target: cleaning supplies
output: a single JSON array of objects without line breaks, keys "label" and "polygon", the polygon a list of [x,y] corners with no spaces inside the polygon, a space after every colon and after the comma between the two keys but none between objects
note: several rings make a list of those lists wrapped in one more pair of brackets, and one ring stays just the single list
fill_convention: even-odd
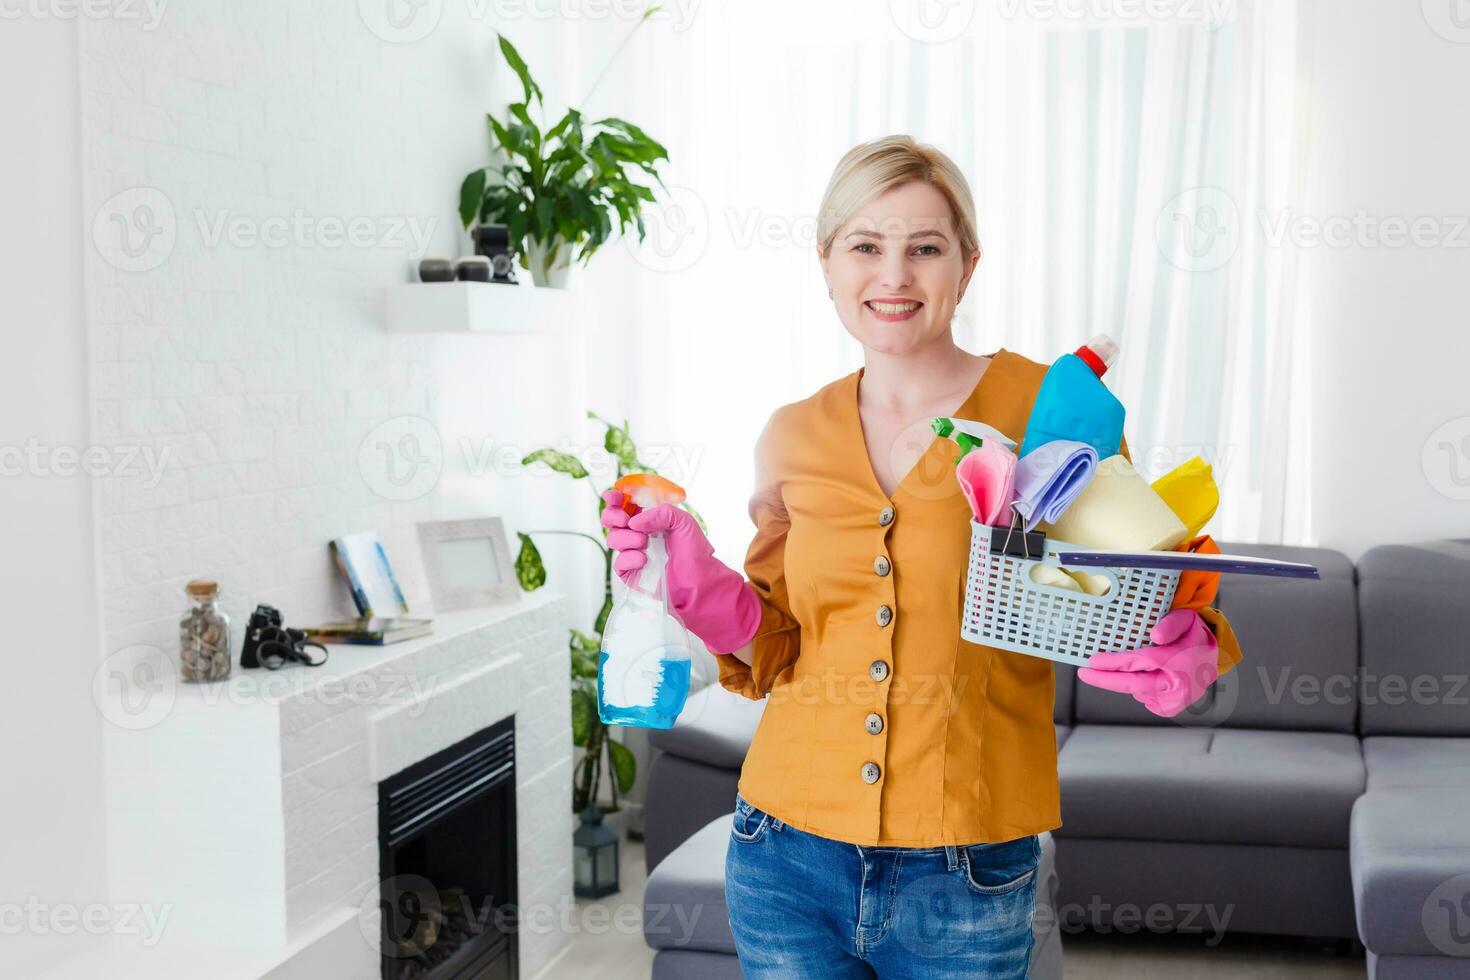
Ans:
[{"label": "cleaning supplies", "polygon": [[1016,472],[1014,510],[1024,519],[1026,531],[1032,530],[1042,521],[1054,522],[1060,519],[1089,483],[1098,464],[1097,451],[1090,445],[1082,442],[1059,439],[1043,444],[1021,459]]},{"label": "cleaning supplies", "polygon": [[951,438],[959,445],[961,453],[956,462],[966,454],[987,440],[999,443],[1012,450],[1016,449],[1016,442],[994,427],[986,423],[971,420],[948,417],[940,417],[932,420],[931,427],[937,436],[944,438]]},{"label": "cleaning supplies", "polygon": [[1144,480],[1127,458],[1120,454],[1101,461],[1090,481],[1060,519],[1053,523],[1045,523],[1040,527],[1050,539],[1089,548],[1118,551],[1170,550],[1186,538],[1188,529]]},{"label": "cleaning supplies", "polygon": [[1103,384],[1101,377],[1117,358],[1118,345],[1106,335],[1098,335],[1072,354],[1062,355],[1047,371],[1034,402],[1020,451],[1022,459],[1038,447],[1054,440],[1080,441],[1093,446],[1100,460],[1118,454],[1121,445],[1125,413],[1123,405]]},{"label": "cleaning supplies", "polygon": [[1200,457],[1193,457],[1154,482],[1152,488],[1188,528],[1188,537],[1194,538],[1215,513],[1219,503],[1219,491],[1213,478],[1211,466]]},{"label": "cleaning supplies", "polygon": [[[684,625],[670,612],[664,573],[667,557],[662,533],[648,535],[647,563],[628,578],[626,595],[608,617],[602,634],[597,683],[599,717],[604,723],[663,729],[671,728],[683,708],[690,686],[693,643]],[[662,503],[677,504],[684,499],[684,491],[672,482],[647,474],[628,474],[613,485],[625,495],[624,510],[655,507]]]},{"label": "cleaning supplies", "polygon": [[1010,507],[1014,494],[1017,458],[1010,450],[995,440],[987,439],[962,457],[956,467],[956,475],[976,521],[985,525],[1010,524]]}]

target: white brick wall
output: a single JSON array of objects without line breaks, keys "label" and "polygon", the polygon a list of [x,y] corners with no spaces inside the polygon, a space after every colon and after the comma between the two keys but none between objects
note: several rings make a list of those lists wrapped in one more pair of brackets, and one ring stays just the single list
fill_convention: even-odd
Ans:
[{"label": "white brick wall", "polygon": [[[290,623],[308,623],[353,612],[325,549],[330,537],[371,527],[379,530],[416,612],[427,606],[413,523],[428,517],[506,515],[510,529],[591,524],[592,514],[564,477],[474,474],[461,446],[491,441],[527,450],[587,433],[579,346],[548,338],[389,336],[378,322],[381,287],[406,280],[423,254],[456,256],[470,250],[454,212],[460,178],[487,157],[484,112],[515,97],[493,46],[496,29],[505,29],[530,59],[551,99],[557,98],[556,23],[535,19],[497,25],[494,4],[445,4],[437,28],[417,43],[386,43],[367,26],[357,4],[189,2],[167,4],[155,30],[142,19],[83,19],[81,33],[85,205],[89,235],[85,281],[91,343],[94,441],[117,452],[151,453],[156,470],[139,461],[98,481],[106,652],[141,643],[172,651],[187,578],[216,577],[237,630],[260,600],[280,606]],[[381,480],[359,468],[359,445],[374,426],[404,414],[424,417],[442,442],[443,475],[434,490],[408,502],[380,495]],[[569,548],[573,577],[558,583],[580,596],[589,554]],[[147,242],[143,228],[156,229],[157,255],[129,255]],[[342,241],[355,224],[362,239]]]}]

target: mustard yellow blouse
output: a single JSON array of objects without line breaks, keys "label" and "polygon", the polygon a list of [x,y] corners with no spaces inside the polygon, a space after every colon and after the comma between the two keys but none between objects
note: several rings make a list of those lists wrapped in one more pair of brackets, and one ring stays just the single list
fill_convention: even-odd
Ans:
[{"label": "mustard yellow blouse", "polygon": [[[717,657],[720,684],[751,699],[770,698],[744,763],[738,789],[749,802],[800,830],[859,845],[925,847],[1003,841],[1060,827],[1053,662],[966,642],[959,633],[970,540],[970,511],[955,479],[955,443],[937,436],[889,497],[881,491],[868,459],[858,408],[860,369],[773,413],[756,444],[756,488],[748,509],[757,528],[744,569],[764,608],[750,666],[731,656]],[[1019,443],[1047,366],[1001,349],[955,416],[988,422]],[[1238,642],[1217,609],[1201,610],[1219,639],[1221,674],[1241,659]]]}]

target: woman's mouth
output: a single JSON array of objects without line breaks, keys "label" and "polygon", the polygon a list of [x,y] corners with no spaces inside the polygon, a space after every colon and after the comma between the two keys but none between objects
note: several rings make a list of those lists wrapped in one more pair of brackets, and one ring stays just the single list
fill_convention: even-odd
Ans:
[{"label": "woman's mouth", "polygon": [[863,305],[878,319],[885,322],[900,322],[915,316],[924,304],[913,300],[867,300]]}]

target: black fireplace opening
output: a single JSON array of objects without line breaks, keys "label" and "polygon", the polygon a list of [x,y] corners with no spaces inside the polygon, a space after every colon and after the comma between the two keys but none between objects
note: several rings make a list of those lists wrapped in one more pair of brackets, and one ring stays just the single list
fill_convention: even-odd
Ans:
[{"label": "black fireplace opening", "polygon": [[382,978],[390,980],[514,980],[518,975],[514,716],[508,717],[379,783],[380,906],[382,913]]}]

